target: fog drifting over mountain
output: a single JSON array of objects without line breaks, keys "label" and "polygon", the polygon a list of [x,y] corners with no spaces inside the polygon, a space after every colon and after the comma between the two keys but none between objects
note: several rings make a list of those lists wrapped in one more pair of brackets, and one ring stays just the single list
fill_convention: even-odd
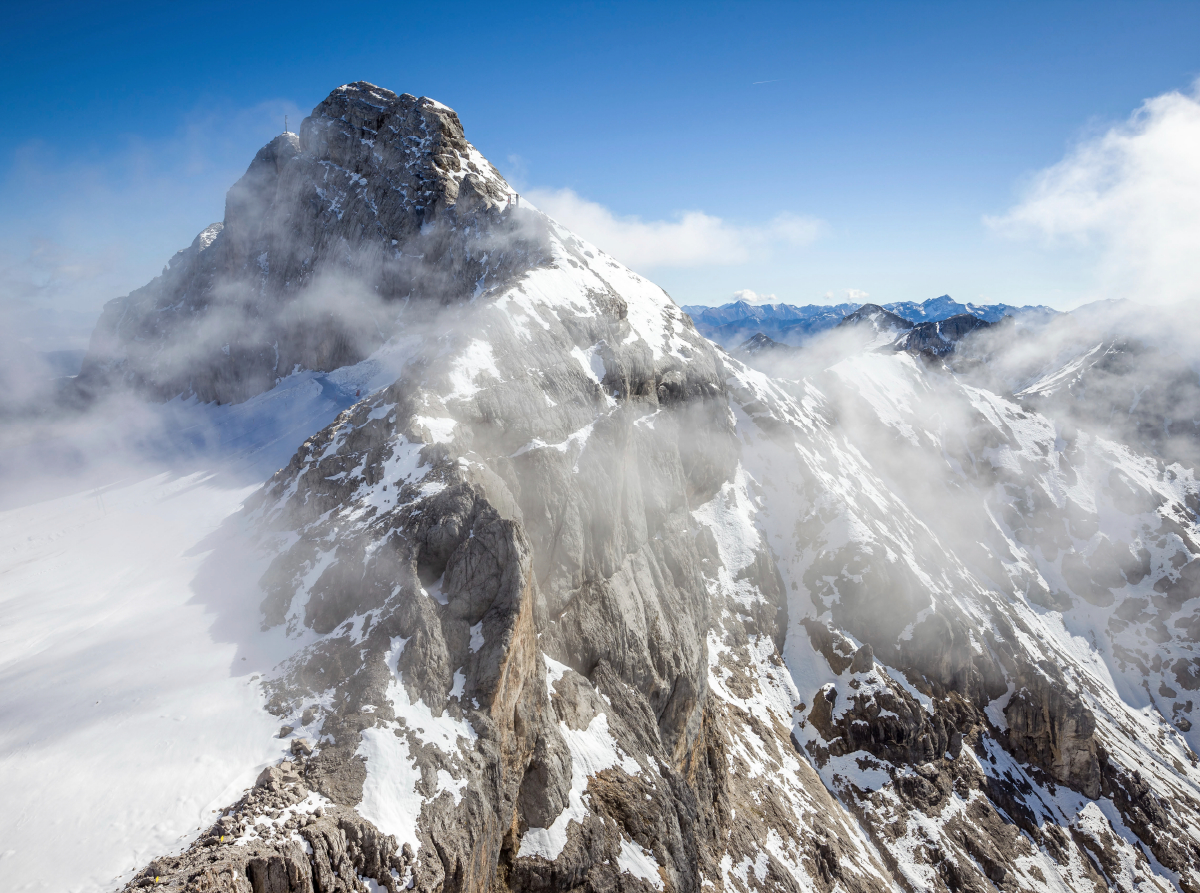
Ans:
[{"label": "fog drifting over mountain", "polygon": [[[1114,276],[1143,304],[1102,303],[1071,314],[911,321],[878,307],[844,308],[833,325],[791,351],[738,358],[706,338],[668,294],[624,263],[719,261],[806,243],[817,224],[788,216],[757,230],[694,214],[666,224],[624,220],[569,193],[519,204],[509,184],[466,138],[457,114],[441,103],[358,82],[336,88],[298,128],[265,145],[228,195],[223,220],[201,231],[151,283],[107,305],[78,378],[24,390],[4,408],[5,539],[0,760],[15,810],[2,865],[18,889],[149,887],[222,891],[537,891],[1200,890],[1200,483],[1198,354],[1181,242],[1121,235],[1125,220],[1198,231],[1184,204],[1195,97],[1165,96],[1046,173],[1000,226],[1095,240]],[[546,210],[554,202],[614,244],[589,239]]]},{"label": "fog drifting over mountain", "polygon": [[1188,90],[1175,91],[1147,100],[1127,121],[1081,141],[1062,161],[1033,177],[1021,202],[1002,216],[988,219],[988,224],[1006,236],[1042,238],[1051,246],[1076,246],[1093,250],[1099,259],[1094,287],[1096,298],[1133,300],[1146,305],[1176,307],[1196,301],[1200,284],[1200,257],[1195,249],[1200,234],[1200,80]]}]

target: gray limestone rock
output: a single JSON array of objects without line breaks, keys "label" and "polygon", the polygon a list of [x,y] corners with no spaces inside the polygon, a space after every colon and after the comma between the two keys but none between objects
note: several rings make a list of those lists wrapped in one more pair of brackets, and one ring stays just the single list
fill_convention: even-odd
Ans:
[{"label": "gray limestone rock", "polygon": [[438,103],[358,82],[338,88],[303,121],[299,134],[283,134],[263,148],[227,196],[224,220],[207,228],[148,285],[107,304],[73,389],[84,400],[123,384],[160,399],[193,394],[203,401],[238,402],[267,389],[296,369],[331,370],[363,359],[394,331],[397,315],[411,302],[434,307],[469,296],[479,283],[502,281],[535,262],[541,248],[535,220],[505,209],[511,190],[492,166],[465,139],[457,114]]}]

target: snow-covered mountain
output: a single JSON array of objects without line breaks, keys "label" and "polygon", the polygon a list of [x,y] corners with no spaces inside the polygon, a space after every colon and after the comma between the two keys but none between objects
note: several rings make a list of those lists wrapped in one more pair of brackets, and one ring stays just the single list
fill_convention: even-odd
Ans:
[{"label": "snow-covered mountain", "polygon": [[[97,400],[124,381],[194,412],[234,413],[333,366],[356,392],[332,423],[321,424],[207,544],[210,568],[249,568],[263,633],[238,632],[240,647],[268,636],[276,662],[250,685],[274,719],[289,756],[263,766],[254,786],[222,802],[198,830],[139,869],[129,888],[248,891],[680,890],[1200,891],[1200,770],[1198,759],[1200,489],[1193,468],[1125,435],[1031,400],[1090,364],[1065,348],[1030,350],[1004,326],[929,321],[914,349],[852,349],[800,377],[755,371],[712,344],[662,290],[510,194],[443,105],[359,83],[337,88],[300,129],[265,148],[231,195],[223,228],[210,227],[155,284],[109,306],[85,365],[83,399]],[[879,307],[830,335],[911,337],[917,326]],[[214,598],[229,576],[200,582],[222,626],[248,599]]]},{"label": "snow-covered mountain", "polygon": [[962,315],[972,316],[988,322],[997,322],[1007,316],[1042,322],[1057,316],[1058,312],[1040,305],[1016,307],[1004,304],[984,305],[965,304],[954,301],[947,295],[921,302],[898,302],[881,305],[865,304],[815,305],[796,306],[784,304],[755,304],[739,301],[716,307],[689,305],[683,307],[703,336],[731,349],[756,334],[761,333],[778,342],[794,346],[802,345],[816,335],[839,325],[841,320],[862,308],[879,307],[912,323],[936,322]]},{"label": "snow-covered mountain", "polygon": [[929,357],[942,357],[954,352],[958,343],[968,336],[981,330],[990,328],[993,324],[977,316],[964,313],[941,319],[914,323],[878,305],[866,304],[840,322],[838,328],[850,327],[868,331],[868,347],[907,351]]},{"label": "snow-covered mountain", "polygon": [[836,326],[843,317],[857,309],[857,304],[795,306],[784,304],[753,304],[742,300],[717,307],[691,305],[681,308],[690,315],[698,331],[711,340],[730,349],[756,334],[764,334],[776,341],[793,345],[800,344],[808,337]]},{"label": "snow-covered mountain", "polygon": [[1059,312],[1043,305],[1029,305],[1017,306],[1002,304],[979,305],[954,301],[948,294],[921,302],[895,302],[883,305],[889,311],[917,323],[943,320],[960,315],[970,315],[989,322],[997,322],[1006,316],[1020,317],[1025,316],[1043,320],[1055,317]]},{"label": "snow-covered mountain", "polygon": [[[833,329],[800,347],[780,343],[759,332],[729,352],[732,356],[752,367],[775,377],[787,379],[804,378],[849,356],[871,351],[890,353],[902,351],[930,360],[949,358],[962,344],[967,348],[966,357],[954,357],[956,368],[962,371],[963,367],[979,360],[978,354],[983,343],[977,335],[995,325],[972,315],[962,314],[943,320],[913,323],[875,304],[864,304],[841,319]],[[1000,344],[1011,331],[1012,318],[1005,318],[989,334],[986,342]]]}]

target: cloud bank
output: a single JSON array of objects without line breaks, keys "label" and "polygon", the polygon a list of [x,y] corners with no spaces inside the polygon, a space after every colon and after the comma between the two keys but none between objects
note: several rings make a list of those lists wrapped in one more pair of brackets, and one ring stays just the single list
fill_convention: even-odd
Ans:
[{"label": "cloud bank", "polygon": [[1198,80],[1187,93],[1174,91],[1148,100],[1126,121],[1078,145],[1061,161],[1036,175],[1021,201],[1004,216],[984,219],[999,233],[1018,238],[1039,237],[1052,246],[1086,247],[1098,252],[1099,297],[1125,297],[1148,303],[1175,303],[1200,296],[1200,84]]},{"label": "cloud bank", "polygon": [[[868,292],[859,289],[847,288],[844,292],[845,301],[849,303],[858,302],[862,302],[870,296]],[[833,292],[828,292],[825,297],[833,298]]]},{"label": "cloud bank", "polygon": [[765,259],[780,250],[802,247],[812,243],[822,231],[823,223],[818,219],[785,213],[777,215],[764,225],[738,225],[700,211],[681,212],[674,220],[644,220],[636,216],[619,217],[603,205],[586,199],[569,189],[555,190],[531,190],[526,196],[539,209],[631,268],[643,270],[664,267],[693,267],[740,264]]}]

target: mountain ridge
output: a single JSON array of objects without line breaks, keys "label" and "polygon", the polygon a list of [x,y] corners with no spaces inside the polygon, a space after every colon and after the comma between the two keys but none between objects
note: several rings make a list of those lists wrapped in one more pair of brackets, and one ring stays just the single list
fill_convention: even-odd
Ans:
[{"label": "mountain ridge", "polygon": [[997,322],[1005,316],[1014,316],[1046,321],[1061,312],[1041,305],[1013,306],[1005,304],[982,305],[964,304],[952,300],[948,294],[921,302],[897,302],[881,305],[848,303],[831,305],[752,304],[743,300],[715,307],[700,305],[684,305],[682,309],[689,314],[702,334],[727,348],[733,348],[752,335],[760,332],[780,343],[798,346],[814,335],[835,327],[842,318],[865,306],[879,306],[891,313],[915,323],[947,319],[954,316],[966,314],[991,322]]}]

